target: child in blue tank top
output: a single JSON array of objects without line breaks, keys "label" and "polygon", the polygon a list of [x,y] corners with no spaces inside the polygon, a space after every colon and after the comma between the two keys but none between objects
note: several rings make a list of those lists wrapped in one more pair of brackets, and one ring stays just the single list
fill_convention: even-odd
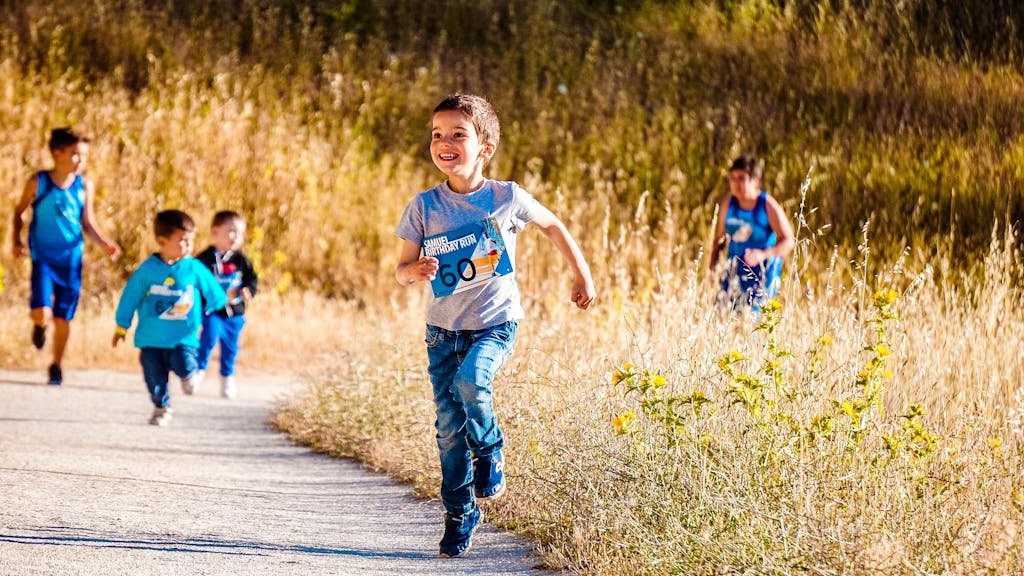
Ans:
[{"label": "child in blue tank top", "polygon": [[[795,242],[791,224],[778,202],[761,188],[761,168],[756,158],[742,155],[734,161],[729,172],[730,195],[721,201],[714,243],[711,251],[710,266],[713,274],[719,271],[722,294],[733,306],[746,305],[756,311],[777,294],[781,277],[782,259],[792,251]],[[719,256],[724,247],[727,257],[723,270],[719,270]]]},{"label": "child in blue tank top", "polygon": [[[15,210],[14,219],[13,249],[15,257],[31,255],[32,267],[30,307],[33,324],[32,344],[41,350],[45,343],[45,330],[52,317],[54,328],[52,363],[49,368],[49,384],[60,385],[63,380],[61,364],[69,333],[69,324],[73,317],[78,303],[81,285],[84,236],[88,236],[102,247],[114,261],[121,255],[121,249],[99,232],[94,221],[93,201],[95,196],[93,183],[81,174],[87,159],[89,139],[68,128],[52,129],[49,146],[55,164],[51,170],[40,171],[27,181]],[[28,234],[28,249],[22,242],[23,214],[31,204],[32,214]]]}]

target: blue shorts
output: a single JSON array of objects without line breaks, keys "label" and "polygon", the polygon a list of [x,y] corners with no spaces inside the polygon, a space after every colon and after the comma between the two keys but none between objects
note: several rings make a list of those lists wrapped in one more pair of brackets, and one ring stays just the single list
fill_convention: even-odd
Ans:
[{"label": "blue shorts", "polygon": [[62,266],[39,260],[32,260],[32,269],[30,305],[32,309],[45,308],[52,308],[54,318],[72,319],[76,310],[81,290],[82,268],[80,263],[68,266]]}]

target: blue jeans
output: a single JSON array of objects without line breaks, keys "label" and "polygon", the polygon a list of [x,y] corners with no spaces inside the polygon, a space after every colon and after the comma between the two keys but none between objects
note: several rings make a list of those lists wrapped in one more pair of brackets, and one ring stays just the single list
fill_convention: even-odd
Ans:
[{"label": "blue jeans", "polygon": [[144,378],[154,406],[159,407],[168,407],[170,403],[169,383],[169,373],[173,372],[181,378],[188,378],[197,371],[196,348],[189,346],[180,345],[174,348],[154,348],[148,347],[140,349],[140,362],[142,366]]},{"label": "blue jeans", "polygon": [[238,344],[241,331],[245,324],[245,316],[239,316],[223,317],[215,313],[203,316],[202,329],[198,354],[198,365],[199,369],[205,370],[213,349],[219,341],[220,345],[220,376],[231,376],[234,371],[235,360],[238,352]]},{"label": "blue jeans", "polygon": [[446,511],[453,515],[460,515],[474,508],[472,457],[487,457],[503,447],[503,437],[494,412],[492,398],[492,380],[513,349],[518,321],[509,321],[492,327],[480,330],[451,331],[428,325],[425,338],[429,362],[428,371],[432,382],[436,412],[436,426],[442,476],[441,495]]}]

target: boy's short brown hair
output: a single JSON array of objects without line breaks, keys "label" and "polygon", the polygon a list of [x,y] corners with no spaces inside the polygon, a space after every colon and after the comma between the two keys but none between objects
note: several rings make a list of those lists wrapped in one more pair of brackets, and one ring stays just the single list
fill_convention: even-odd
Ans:
[{"label": "boy's short brown hair", "polygon": [[729,170],[730,172],[734,170],[741,170],[745,172],[753,179],[760,179],[762,176],[762,166],[760,161],[755,157],[751,155],[743,155],[736,158],[733,162]]},{"label": "boy's short brown hair", "polygon": [[90,139],[70,127],[60,127],[52,130],[48,144],[51,151],[60,150],[80,143],[89,143]]},{"label": "boy's short brown hair", "polygon": [[451,110],[459,111],[467,116],[472,122],[482,142],[492,142],[496,149],[500,139],[500,125],[497,115],[492,106],[487,100],[479,96],[467,94],[455,93],[448,96],[434,108],[433,113]]},{"label": "boy's short brown hair", "polygon": [[154,232],[157,237],[169,237],[175,232],[179,230],[187,232],[195,232],[195,224],[192,218],[184,212],[179,210],[165,210],[157,214],[154,220]]},{"label": "boy's short brown hair", "polygon": [[242,215],[236,211],[228,210],[217,211],[212,220],[211,227],[218,227],[233,221],[237,220],[244,223],[245,221]]}]

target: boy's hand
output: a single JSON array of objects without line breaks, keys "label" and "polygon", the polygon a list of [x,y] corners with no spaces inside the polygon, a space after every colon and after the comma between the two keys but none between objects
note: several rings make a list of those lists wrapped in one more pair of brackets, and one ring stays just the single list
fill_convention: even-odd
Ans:
[{"label": "boy's hand", "polygon": [[744,251],[744,262],[751,267],[756,267],[769,259],[770,254],[767,250],[761,249],[748,249]]},{"label": "boy's hand", "polygon": [[122,250],[117,244],[113,243],[107,243],[104,248],[112,262],[117,262],[122,254]]},{"label": "boy's hand", "polygon": [[123,328],[118,327],[115,331],[112,342],[112,346],[116,348],[119,343],[120,342],[125,340],[127,331]]},{"label": "boy's hand", "polygon": [[431,257],[423,257],[407,266],[407,276],[409,286],[416,281],[423,280],[429,281],[435,279],[439,266],[439,262],[437,258]]},{"label": "boy's hand", "polygon": [[596,296],[596,291],[592,281],[589,277],[581,280],[577,280],[572,287],[571,300],[576,304],[577,308],[584,310],[588,309],[593,302]]}]

